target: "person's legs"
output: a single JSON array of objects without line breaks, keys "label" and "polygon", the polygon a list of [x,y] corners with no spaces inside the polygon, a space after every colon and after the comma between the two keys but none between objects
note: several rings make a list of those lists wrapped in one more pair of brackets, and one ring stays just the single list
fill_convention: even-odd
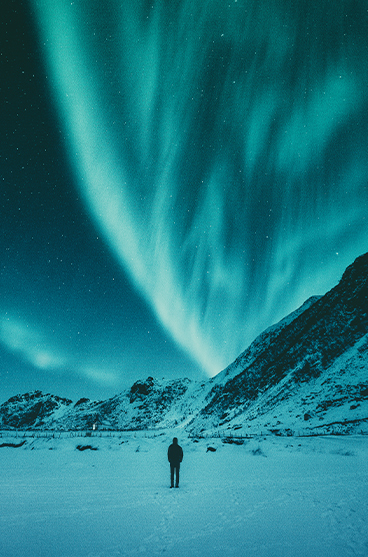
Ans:
[{"label": "person's legs", "polygon": [[180,468],[180,464],[177,464],[176,469],[176,487],[180,486],[179,485],[179,476]]},{"label": "person's legs", "polygon": [[175,466],[172,464],[170,464],[170,471],[171,487],[174,487],[174,472]]}]

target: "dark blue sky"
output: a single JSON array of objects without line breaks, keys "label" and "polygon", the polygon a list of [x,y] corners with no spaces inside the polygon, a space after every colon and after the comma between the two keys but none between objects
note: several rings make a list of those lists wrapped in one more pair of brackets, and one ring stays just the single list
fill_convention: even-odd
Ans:
[{"label": "dark blue sky", "polygon": [[1,399],[36,388],[71,397],[105,398],[140,378],[214,375],[231,362],[261,331],[303,303],[310,295],[321,294],[336,284],[346,266],[367,249],[368,15],[366,1],[275,0],[266,4],[250,0],[216,1],[88,1],[35,0],[7,2],[1,8],[1,149],[0,153],[1,191],[0,347]]},{"label": "dark blue sky", "polygon": [[82,396],[101,398],[115,394],[137,379],[150,375],[171,377],[201,375],[201,369],[175,344],[158,323],[152,311],[128,280],[123,268],[114,258],[108,245],[92,221],[79,195],[74,174],[66,156],[67,138],[58,119],[51,97],[41,53],[27,3],[9,1],[7,10],[2,7],[1,28],[2,102],[1,167],[1,211],[2,233],[0,238],[1,260],[0,347],[1,401],[15,393],[38,389],[74,398]]}]

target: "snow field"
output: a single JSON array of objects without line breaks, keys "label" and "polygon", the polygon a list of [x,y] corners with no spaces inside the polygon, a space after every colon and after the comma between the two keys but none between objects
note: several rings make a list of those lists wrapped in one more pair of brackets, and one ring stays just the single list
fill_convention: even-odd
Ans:
[{"label": "snow field", "polygon": [[[173,434],[152,438],[142,434],[137,436],[48,439],[28,439],[22,448],[0,448],[1,474],[0,482],[1,503],[0,512],[0,556],[5,557],[31,555],[37,557],[87,557],[176,554],[180,557],[197,556],[331,557],[368,556],[368,437],[278,438],[271,437],[249,440],[241,446],[225,444],[219,439],[193,441],[177,433],[184,452],[179,489],[169,489],[169,469],[166,452]],[[99,450],[76,451],[76,445],[91,445]],[[3,436],[0,443],[18,441]],[[207,452],[208,445],[217,448],[216,452]]]}]

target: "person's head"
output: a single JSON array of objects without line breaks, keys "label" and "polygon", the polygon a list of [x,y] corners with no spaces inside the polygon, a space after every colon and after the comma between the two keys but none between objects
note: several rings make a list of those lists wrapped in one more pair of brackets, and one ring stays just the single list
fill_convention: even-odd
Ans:
[{"label": "person's head", "polygon": [[174,437],[173,440],[173,444],[176,445],[178,444],[178,441],[177,437]]}]

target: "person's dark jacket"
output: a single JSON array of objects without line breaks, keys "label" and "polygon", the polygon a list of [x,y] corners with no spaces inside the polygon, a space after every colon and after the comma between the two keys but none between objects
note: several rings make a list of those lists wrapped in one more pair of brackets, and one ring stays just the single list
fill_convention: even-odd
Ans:
[{"label": "person's dark jacket", "polygon": [[168,449],[168,459],[170,463],[171,464],[176,465],[181,463],[183,459],[183,451],[181,447],[179,446],[177,442],[171,444]]}]

